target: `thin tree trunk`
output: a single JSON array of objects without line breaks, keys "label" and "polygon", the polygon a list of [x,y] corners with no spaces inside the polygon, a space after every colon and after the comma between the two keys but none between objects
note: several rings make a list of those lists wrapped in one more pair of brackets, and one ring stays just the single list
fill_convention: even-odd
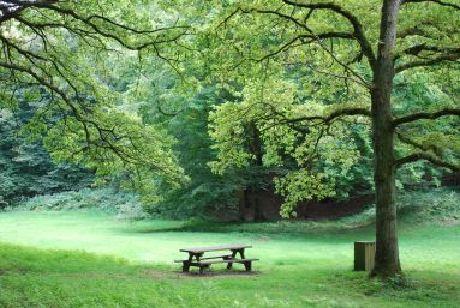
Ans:
[{"label": "thin tree trunk", "polygon": [[372,105],[373,137],[375,161],[376,209],[376,254],[374,275],[384,277],[393,276],[401,271],[400,265],[397,233],[396,226],[395,187],[394,142],[394,131],[392,123],[391,96],[394,74],[394,49],[396,37],[396,26],[400,0],[384,0],[382,8],[381,32],[376,65],[374,69],[374,86],[371,92]]}]

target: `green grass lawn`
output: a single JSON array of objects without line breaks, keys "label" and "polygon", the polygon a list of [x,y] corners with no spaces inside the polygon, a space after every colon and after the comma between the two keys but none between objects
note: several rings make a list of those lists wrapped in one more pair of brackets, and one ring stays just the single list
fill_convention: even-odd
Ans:
[{"label": "green grass lawn", "polygon": [[[368,279],[365,273],[352,272],[352,241],[357,240],[368,240],[373,238],[373,227],[343,230],[319,226],[306,223],[295,233],[282,233],[287,228],[284,224],[225,225],[204,231],[199,226],[169,221],[151,221],[129,222],[116,220],[113,216],[92,210],[87,211],[35,212],[6,212],[0,214],[0,261],[0,307],[32,306],[61,307],[75,306],[96,307],[138,306],[173,307],[177,306],[234,307],[284,307],[325,306],[352,307],[387,306],[391,307],[432,306],[456,307],[460,301],[460,226],[423,225],[401,224],[401,262],[409,278],[409,284],[399,288],[396,283],[383,285],[377,281]],[[182,275],[172,261],[182,256],[177,249],[190,246],[220,244],[242,242],[254,245],[246,255],[261,259],[254,264],[255,275],[226,275],[223,265],[214,267],[213,274],[203,277]]]}]

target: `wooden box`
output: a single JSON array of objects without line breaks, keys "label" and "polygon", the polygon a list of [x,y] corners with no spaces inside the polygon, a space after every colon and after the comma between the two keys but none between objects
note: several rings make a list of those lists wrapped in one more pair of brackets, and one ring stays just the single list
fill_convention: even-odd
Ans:
[{"label": "wooden box", "polygon": [[354,243],[354,271],[371,271],[374,269],[375,259],[375,255],[376,247],[375,242],[371,241],[358,241]]}]

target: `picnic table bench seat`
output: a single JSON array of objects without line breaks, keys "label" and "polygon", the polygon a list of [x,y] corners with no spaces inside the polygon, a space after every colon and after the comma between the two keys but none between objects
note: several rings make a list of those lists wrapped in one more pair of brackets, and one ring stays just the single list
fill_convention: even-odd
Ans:
[{"label": "picnic table bench seat", "polygon": [[192,264],[203,265],[207,265],[223,263],[244,263],[252,261],[256,261],[260,259],[252,258],[250,259],[237,259],[219,260],[202,261],[196,262],[192,262]]},{"label": "picnic table bench seat", "polygon": [[[246,248],[252,248],[248,245],[238,244],[231,244],[229,245],[225,245],[205,247],[184,248],[179,250],[181,252],[185,252],[189,254],[189,258],[185,260],[175,260],[174,263],[183,263],[183,272],[189,272],[191,266],[195,266],[199,268],[199,272],[203,273],[204,269],[209,269],[212,264],[226,263],[228,270],[232,269],[232,265],[235,263],[244,265],[246,271],[252,271],[252,262],[259,260],[252,258],[253,259],[245,258],[244,252]],[[207,257],[203,257],[204,253],[209,252],[215,252],[217,251],[231,251],[231,254],[224,254],[216,256]],[[236,257],[239,253],[239,258]]]},{"label": "picnic table bench seat", "polygon": [[204,247],[184,248],[179,250],[180,252],[199,253],[210,252],[217,251],[236,250],[248,248],[252,248],[253,247],[249,245],[235,244],[231,244],[229,245],[214,246]]},{"label": "picnic table bench seat", "polygon": [[[208,257],[201,257],[200,260],[205,260],[220,259],[224,259],[231,258],[232,256],[232,254],[223,254],[223,255]],[[184,261],[188,261],[188,259],[186,260],[174,260],[174,263],[183,263]]]}]

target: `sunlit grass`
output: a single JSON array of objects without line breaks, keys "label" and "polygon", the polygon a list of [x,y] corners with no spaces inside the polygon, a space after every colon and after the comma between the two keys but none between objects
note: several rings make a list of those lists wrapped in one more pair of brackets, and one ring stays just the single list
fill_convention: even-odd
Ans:
[{"label": "sunlit grass", "polygon": [[[117,220],[112,216],[96,211],[63,211],[58,212],[10,212],[0,214],[0,241],[48,249],[44,251],[12,246],[0,246],[0,289],[0,305],[21,306],[114,306],[118,303],[125,306],[145,306],[154,305],[163,307],[201,305],[215,307],[226,305],[248,307],[258,306],[293,307],[309,305],[330,306],[431,306],[435,305],[452,306],[460,300],[460,226],[419,226],[401,225],[401,255],[403,266],[413,284],[407,289],[394,289],[369,280],[365,273],[352,273],[352,241],[373,239],[373,227],[341,231],[316,231],[293,234],[260,233],[260,225],[254,225],[254,232],[247,226],[244,232],[228,232],[231,225],[225,226],[225,232],[196,232],[190,224],[173,221],[148,221],[130,222]],[[203,278],[182,276],[171,260],[184,256],[177,249],[189,246],[221,244],[241,241],[254,246],[246,253],[261,260],[253,265],[258,275],[244,276],[217,275]],[[224,266],[215,266],[214,272],[220,273]],[[88,253],[113,256],[96,256]],[[54,251],[63,249],[72,251]]]}]

